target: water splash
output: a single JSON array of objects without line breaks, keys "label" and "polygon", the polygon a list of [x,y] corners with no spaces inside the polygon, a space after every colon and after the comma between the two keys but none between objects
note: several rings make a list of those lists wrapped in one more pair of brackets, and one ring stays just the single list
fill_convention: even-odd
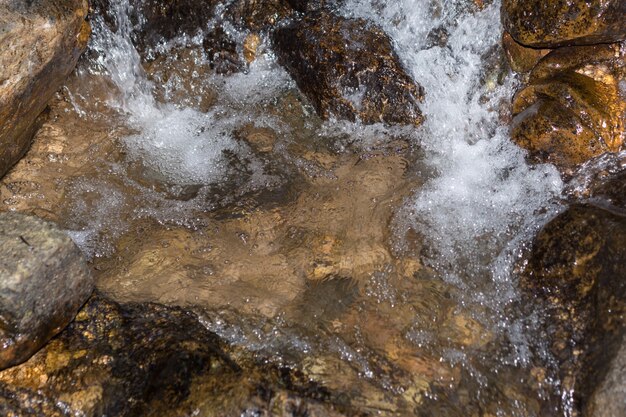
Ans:
[{"label": "water splash", "polygon": [[[377,2],[357,0],[345,4],[344,13],[372,19],[390,33],[395,42],[398,53],[407,68],[424,87],[427,93],[422,108],[427,120],[415,135],[426,155],[425,161],[435,174],[412,198],[404,214],[412,212],[405,226],[417,228],[429,242],[427,257],[434,268],[445,272],[446,279],[461,286],[472,288],[472,280],[487,275],[496,280],[506,280],[508,274],[495,263],[512,238],[535,230],[538,216],[561,192],[562,182],[556,169],[550,165],[529,165],[524,161],[525,153],[510,141],[505,123],[501,120],[516,86],[514,78],[502,76],[506,70],[501,63],[498,47],[501,30],[499,19],[499,6],[497,2],[481,10],[468,11],[470,1],[424,2],[408,0],[381,5]],[[446,31],[446,44],[430,46],[429,35],[436,29]]]}]

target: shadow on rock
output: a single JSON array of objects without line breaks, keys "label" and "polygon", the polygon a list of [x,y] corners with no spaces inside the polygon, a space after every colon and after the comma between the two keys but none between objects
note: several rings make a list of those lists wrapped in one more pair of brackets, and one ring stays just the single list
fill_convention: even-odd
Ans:
[{"label": "shadow on rock", "polygon": [[96,294],[87,303],[70,326],[25,364],[0,372],[0,413],[9,416],[91,416],[112,415],[116,416],[245,415],[325,415],[334,416],[359,414],[350,408],[349,401],[305,380],[299,373],[290,369],[261,364],[247,352],[234,350],[200,324],[195,315],[185,310],[153,304],[117,304]]}]

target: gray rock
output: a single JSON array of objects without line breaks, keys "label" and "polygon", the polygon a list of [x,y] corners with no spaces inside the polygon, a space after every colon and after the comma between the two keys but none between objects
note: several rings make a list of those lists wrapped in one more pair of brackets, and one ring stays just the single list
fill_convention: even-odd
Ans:
[{"label": "gray rock", "polygon": [[62,330],[73,318],[92,292],[93,280],[82,254],[70,238],[53,224],[38,218],[17,213],[0,213],[0,369],[15,365],[26,360],[53,336]]},{"label": "gray rock", "polygon": [[52,96],[62,85],[66,77],[73,69],[80,55],[86,47],[90,32],[89,24],[85,20],[88,11],[87,0],[59,0],[39,1],[5,0],[0,3],[0,95],[0,178],[25,153],[37,128],[39,115],[43,112]]}]

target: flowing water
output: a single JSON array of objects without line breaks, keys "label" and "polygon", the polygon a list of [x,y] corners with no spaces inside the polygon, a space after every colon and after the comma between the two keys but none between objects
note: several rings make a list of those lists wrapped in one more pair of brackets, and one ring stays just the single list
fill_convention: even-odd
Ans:
[{"label": "flowing water", "polygon": [[[372,412],[391,415],[514,416],[555,415],[562,394],[540,329],[541,311],[524,308],[514,272],[536,230],[559,211],[563,183],[554,166],[528,165],[507,134],[508,103],[518,83],[505,69],[498,46],[501,32],[498,1],[480,8],[468,0],[399,1],[346,0],[337,13],[366,18],[383,27],[392,38],[403,65],[427,92],[422,108],[427,121],[418,128],[393,128],[320,120],[285,71],[276,62],[268,39],[262,38],[255,59],[243,73],[216,75],[202,46],[203,32],[223,23],[219,14],[193,37],[182,37],[159,45],[144,63],[132,42],[128,0],[111,1],[112,26],[99,14],[92,18],[93,33],[88,52],[52,110],[52,121],[46,124],[27,159],[6,180],[1,194],[7,207],[35,212],[62,223],[93,263],[101,290],[121,301],[155,301],[198,308],[208,328],[271,361],[299,367],[310,378],[350,397],[352,403]],[[241,45],[247,34],[226,23],[228,34]],[[30,180],[34,169],[49,177],[47,185]]]}]

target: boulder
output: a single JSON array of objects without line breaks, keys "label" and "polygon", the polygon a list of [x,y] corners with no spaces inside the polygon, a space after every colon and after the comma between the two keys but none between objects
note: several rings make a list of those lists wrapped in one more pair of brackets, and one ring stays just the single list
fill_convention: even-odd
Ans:
[{"label": "boulder", "polygon": [[108,416],[191,416],[266,415],[289,416],[295,415],[332,416],[357,415],[345,393],[339,398],[324,387],[310,382],[298,371],[268,364],[256,359],[250,352],[229,345],[201,324],[197,315],[187,310],[155,304],[118,304],[95,293],[67,329],[23,365],[0,372],[0,414],[38,417],[78,415],[87,417]]},{"label": "boulder", "polygon": [[586,45],[617,42],[626,38],[626,3],[622,0],[504,0],[501,11],[503,24],[505,28],[517,42],[527,46],[539,48],[553,48],[562,46],[581,45]]},{"label": "boulder", "polygon": [[366,124],[381,122],[389,124],[409,124],[418,125],[424,120],[417,103],[423,98],[422,88],[406,73],[393,49],[390,38],[379,28],[362,19],[348,19],[325,11],[309,15],[288,26],[277,29],[274,34],[274,47],[280,63],[288,70],[300,89],[311,101],[320,117],[327,119],[332,116],[353,121],[359,120]]},{"label": "boulder", "polygon": [[539,61],[530,74],[528,85],[515,94],[512,112],[514,116],[511,133],[512,138],[516,143],[530,152],[530,158],[536,162],[551,162],[565,170],[569,170],[582,163],[605,152],[615,152],[620,150],[626,138],[626,98],[621,90],[626,76],[623,51],[618,44],[581,47],[567,47],[554,50]]},{"label": "boulder", "polygon": [[[196,49],[197,45],[189,40],[199,35],[202,37],[202,46],[212,69],[219,74],[228,74],[244,70],[247,63],[251,62],[249,48],[231,30],[233,26],[240,31],[260,32],[269,30],[275,25],[295,12],[284,0],[261,1],[257,0],[239,0],[231,2],[222,9],[219,1],[185,0],[130,0],[126,9],[120,10],[119,6],[109,0],[93,0],[91,4],[92,14],[101,16],[105,24],[113,31],[119,31],[119,14],[123,13],[127,17],[130,24],[130,37],[142,60],[145,62],[173,60],[170,55],[185,53],[187,49]],[[163,53],[160,46],[178,37],[188,39]]]},{"label": "boulder", "polygon": [[[550,342],[550,351],[558,363],[562,392],[573,392],[574,405],[578,411],[588,410],[588,415],[624,415],[620,414],[600,414],[609,409],[617,410],[625,404],[614,404],[614,408],[605,408],[608,392],[617,393],[624,390],[615,381],[623,381],[626,376],[626,369],[623,365],[623,345],[626,332],[626,207],[612,206],[610,210],[603,208],[610,197],[600,188],[594,195],[593,204],[575,204],[546,225],[536,238],[526,267],[519,281],[532,306],[539,299],[546,310],[545,328]],[[613,177],[603,185],[612,188],[624,187],[624,175]],[[613,400],[624,397],[616,395]],[[597,407],[604,401],[605,406]]]},{"label": "boulder", "polygon": [[88,298],[93,288],[93,280],[81,253],[69,237],[53,224],[34,217],[16,213],[1,213],[0,218],[0,347],[0,370],[26,360],[46,342],[64,328],[74,317],[78,310]]},{"label": "boulder", "polygon": [[62,85],[65,79],[73,69],[81,53],[85,50],[90,33],[90,26],[85,20],[88,11],[87,0],[62,0],[38,1],[8,0],[0,3],[0,44],[4,47],[0,51],[0,178],[26,152],[38,124],[36,120],[41,115],[52,96]]},{"label": "boulder", "polygon": [[211,19],[215,17],[215,8],[219,1],[214,0],[206,1],[190,0],[131,0],[130,17],[134,29],[133,36],[134,43],[140,52],[144,52],[147,48],[153,48],[160,43],[181,35],[194,36],[201,30],[205,29]]}]

